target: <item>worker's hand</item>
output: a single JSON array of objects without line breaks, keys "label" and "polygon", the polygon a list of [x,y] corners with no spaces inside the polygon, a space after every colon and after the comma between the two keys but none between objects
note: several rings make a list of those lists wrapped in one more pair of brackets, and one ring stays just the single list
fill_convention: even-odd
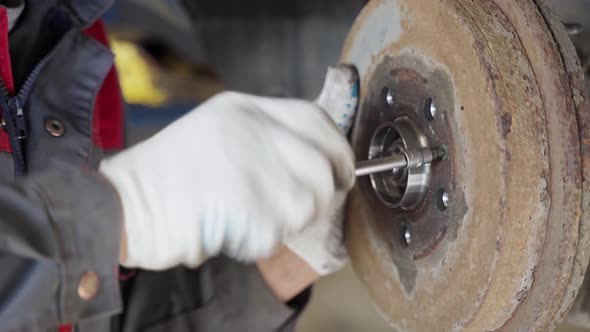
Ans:
[{"label": "worker's hand", "polygon": [[237,259],[251,261],[266,257],[289,234],[298,233],[312,221],[329,219],[333,213],[333,208],[354,184],[354,158],[347,141],[327,114],[316,104],[300,100],[267,98],[228,92],[214,97],[148,140],[101,162],[100,170],[113,184],[120,194],[124,213],[124,230],[127,253],[120,263],[125,266],[152,269],[164,269],[180,264],[195,267],[208,257],[223,253]]},{"label": "worker's hand", "polygon": [[[320,277],[334,272],[343,267],[348,258],[343,242],[342,225],[344,217],[344,207],[346,200],[347,192],[341,191],[335,193],[329,215],[324,218],[315,220],[300,233],[291,235],[285,243],[288,248],[308,264]],[[347,135],[352,125],[358,101],[358,76],[353,67],[341,65],[333,68],[329,68],[322,91],[316,102],[325,110],[340,129],[343,135]]]},{"label": "worker's hand", "polygon": [[[279,299],[286,302],[314,283],[320,277],[338,270],[347,262],[347,254],[343,243],[342,232],[343,212],[345,201],[345,194],[341,192],[335,198],[331,209],[332,213],[328,216],[314,221],[299,233],[290,235],[284,245],[280,247],[271,257],[257,262],[258,269],[269,287]],[[323,89],[316,103],[324,109],[341,130],[344,136],[350,129],[358,101],[358,77],[353,67],[343,65],[329,69]]]}]

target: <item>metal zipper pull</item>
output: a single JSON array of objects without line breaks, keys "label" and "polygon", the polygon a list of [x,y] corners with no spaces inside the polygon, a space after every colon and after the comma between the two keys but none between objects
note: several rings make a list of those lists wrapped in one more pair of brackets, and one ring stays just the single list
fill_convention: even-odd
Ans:
[{"label": "metal zipper pull", "polygon": [[8,101],[8,105],[11,109],[15,115],[15,123],[17,131],[17,138],[20,140],[26,139],[27,135],[26,122],[24,112],[20,100],[18,96],[13,96]]},{"label": "metal zipper pull", "polygon": [[27,137],[27,125],[23,106],[32,91],[34,84],[42,69],[55,52],[55,47],[38,62],[26,79],[16,96],[12,96],[2,80],[0,78],[0,103],[3,110],[2,118],[5,121],[3,125],[8,134],[13,156],[15,168],[15,175],[20,176],[26,174],[26,166],[24,141]]}]

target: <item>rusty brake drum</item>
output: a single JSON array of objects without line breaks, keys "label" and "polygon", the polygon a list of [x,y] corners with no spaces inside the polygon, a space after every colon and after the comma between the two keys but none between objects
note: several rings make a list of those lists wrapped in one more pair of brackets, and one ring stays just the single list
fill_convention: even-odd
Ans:
[{"label": "rusty brake drum", "polygon": [[[584,77],[574,50],[564,29],[543,0],[375,0],[368,3],[355,22],[345,43],[340,62],[355,64],[361,79],[359,109],[351,139],[356,157],[363,161],[376,153],[371,148],[376,132],[386,126],[406,126],[399,132],[411,131],[425,145],[448,147],[448,158],[430,164],[425,190],[418,205],[405,206],[385,201],[383,197],[403,197],[408,181],[407,175],[394,172],[381,174],[377,181],[382,192],[376,191],[375,177],[360,178],[348,201],[345,235],[353,266],[385,319],[400,331],[470,330],[543,331],[554,328],[570,308],[585,273],[590,253],[589,236],[590,111],[584,90]],[[388,147],[405,144],[403,134],[396,134],[386,143]]]}]

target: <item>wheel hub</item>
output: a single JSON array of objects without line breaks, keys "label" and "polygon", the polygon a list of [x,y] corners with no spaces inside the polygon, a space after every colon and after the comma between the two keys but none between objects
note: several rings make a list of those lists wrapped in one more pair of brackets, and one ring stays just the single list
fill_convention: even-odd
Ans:
[{"label": "wheel hub", "polygon": [[[386,58],[377,67],[368,84],[370,88],[362,106],[364,121],[355,128],[355,137],[359,137],[359,143],[355,152],[370,159],[384,157],[397,153],[437,146],[447,147],[451,142],[451,133],[446,114],[452,102],[452,83],[448,75],[441,70],[428,71],[423,63],[414,57]],[[426,257],[433,252],[452,226],[449,216],[462,213],[465,207],[461,192],[456,190],[453,176],[452,151],[447,151],[447,157],[430,164],[425,164],[417,168],[401,169],[374,174],[367,179],[359,179],[359,188],[368,196],[376,197],[372,202],[372,208],[376,213],[375,222],[381,231],[389,235],[392,260],[410,268],[410,272],[399,270],[407,291],[411,291],[413,284],[413,266],[415,260]],[[451,199],[458,202],[453,208],[450,203]]]},{"label": "wheel hub", "polygon": [[[391,208],[400,208],[406,210],[413,210],[420,206],[424,199],[429,183],[431,175],[431,167],[429,162],[417,168],[395,168],[389,172],[383,172],[371,175],[370,180],[377,197],[387,206]],[[405,154],[414,149],[429,148],[426,138],[408,117],[398,117],[392,122],[384,124],[376,130],[371,140],[368,159],[380,158],[398,154]],[[405,158],[410,159],[410,155]]]}]

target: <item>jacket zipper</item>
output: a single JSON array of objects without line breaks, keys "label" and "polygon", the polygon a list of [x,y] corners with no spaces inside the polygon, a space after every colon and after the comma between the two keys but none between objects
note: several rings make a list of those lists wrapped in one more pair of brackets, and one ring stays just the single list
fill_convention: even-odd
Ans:
[{"label": "jacket zipper", "polygon": [[25,114],[23,108],[32,90],[33,85],[43,68],[54,53],[52,50],[39,61],[28,76],[16,95],[11,95],[2,79],[0,77],[0,100],[3,112],[2,117],[2,124],[7,132],[9,137],[9,142],[12,150],[16,175],[21,176],[25,174],[26,170],[26,162],[24,152],[24,146],[27,136],[27,123]]}]

